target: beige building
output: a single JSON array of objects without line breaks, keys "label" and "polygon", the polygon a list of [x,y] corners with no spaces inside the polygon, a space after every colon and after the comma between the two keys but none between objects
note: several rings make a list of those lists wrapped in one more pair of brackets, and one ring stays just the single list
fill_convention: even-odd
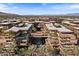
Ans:
[{"label": "beige building", "polygon": [[[56,32],[57,36],[56,34],[57,41],[56,42],[58,41],[58,44],[61,51],[61,55],[63,53],[63,54],[63,55],[67,55],[68,54],[64,54],[65,52],[66,53],[65,51],[64,53],[65,46],[64,48],[65,45],[73,46],[71,45],[75,46],[73,45],[77,44],[77,40],[75,35],[72,33],[74,32],[68,29],[62,25],[55,23],[54,24],[50,23],[45,25],[47,26],[45,27],[47,27],[49,32],[51,33],[54,32],[54,35],[52,35],[53,38]],[[54,42],[54,39],[50,39],[53,40],[49,42]],[[70,49],[71,49],[71,47],[67,48]],[[56,43],[55,44],[56,46]],[[75,47],[73,47],[73,48],[74,48]]]}]

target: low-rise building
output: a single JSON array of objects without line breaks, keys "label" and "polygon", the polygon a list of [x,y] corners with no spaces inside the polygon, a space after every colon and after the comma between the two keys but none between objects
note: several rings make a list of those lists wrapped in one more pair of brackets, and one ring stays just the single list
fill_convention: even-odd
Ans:
[{"label": "low-rise building", "polygon": [[31,28],[32,24],[24,23],[26,24],[20,23],[22,24],[16,24],[18,25],[14,26],[8,30],[6,31],[13,32],[14,32],[15,36],[16,43],[18,47],[20,46],[24,47],[22,46],[27,46],[28,44],[29,39],[31,31]]}]

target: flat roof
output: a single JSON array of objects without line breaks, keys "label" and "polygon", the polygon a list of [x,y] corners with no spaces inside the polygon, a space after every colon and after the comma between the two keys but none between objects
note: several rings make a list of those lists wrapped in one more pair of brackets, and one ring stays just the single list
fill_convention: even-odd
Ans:
[{"label": "flat roof", "polygon": [[21,30],[27,30],[25,31],[29,30],[29,28],[33,25],[31,24],[26,24],[26,26],[22,27],[17,27],[15,26],[11,28],[8,30],[7,31],[19,32],[17,31]]},{"label": "flat roof", "polygon": [[48,23],[47,25],[46,23],[46,27],[49,29],[47,30],[57,30],[52,23]]},{"label": "flat roof", "polygon": [[49,29],[47,30],[56,30],[60,32],[74,32],[68,29],[62,25],[59,25],[62,27],[56,27],[51,23],[47,24],[46,23],[46,27]]},{"label": "flat roof", "polygon": [[4,22],[0,23],[2,25],[7,25],[12,23],[9,22]]},{"label": "flat roof", "polygon": [[79,27],[74,27],[74,29],[79,30]]},{"label": "flat roof", "polygon": [[65,21],[64,23],[72,25],[77,25],[68,21]]},{"label": "flat roof", "polygon": [[61,32],[74,32],[68,29],[62,25],[61,24],[61,28],[57,28],[58,31]]}]

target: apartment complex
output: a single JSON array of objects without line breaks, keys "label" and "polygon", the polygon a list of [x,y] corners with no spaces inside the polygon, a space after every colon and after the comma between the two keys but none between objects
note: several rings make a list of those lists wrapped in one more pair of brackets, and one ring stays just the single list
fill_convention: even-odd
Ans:
[{"label": "apartment complex", "polygon": [[[79,46],[77,46],[79,42],[79,21],[76,19],[75,21],[74,19],[72,20],[68,18],[67,20],[63,18],[49,17],[28,17],[29,20],[28,21],[26,17],[26,19],[24,18],[25,20],[12,19],[0,21],[0,45],[2,49],[0,51],[0,55],[17,55],[16,52],[16,48],[20,49],[21,48],[25,48],[29,49],[29,46],[36,46],[36,49],[43,48],[41,47],[47,46],[51,47],[51,51],[53,49],[58,49],[59,51],[57,52],[60,52],[56,55],[64,55],[64,56],[71,55],[78,55],[78,51],[77,47]],[[47,53],[46,55],[48,55]],[[50,55],[52,55],[51,53]],[[55,55],[57,54],[53,54]]]}]

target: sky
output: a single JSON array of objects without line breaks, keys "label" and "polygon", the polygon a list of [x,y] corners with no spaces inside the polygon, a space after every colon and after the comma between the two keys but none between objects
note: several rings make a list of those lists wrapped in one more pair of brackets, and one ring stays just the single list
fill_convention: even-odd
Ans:
[{"label": "sky", "polygon": [[0,3],[0,12],[13,13],[13,14],[26,15],[55,15],[64,14],[75,13],[79,13],[79,3]]}]

